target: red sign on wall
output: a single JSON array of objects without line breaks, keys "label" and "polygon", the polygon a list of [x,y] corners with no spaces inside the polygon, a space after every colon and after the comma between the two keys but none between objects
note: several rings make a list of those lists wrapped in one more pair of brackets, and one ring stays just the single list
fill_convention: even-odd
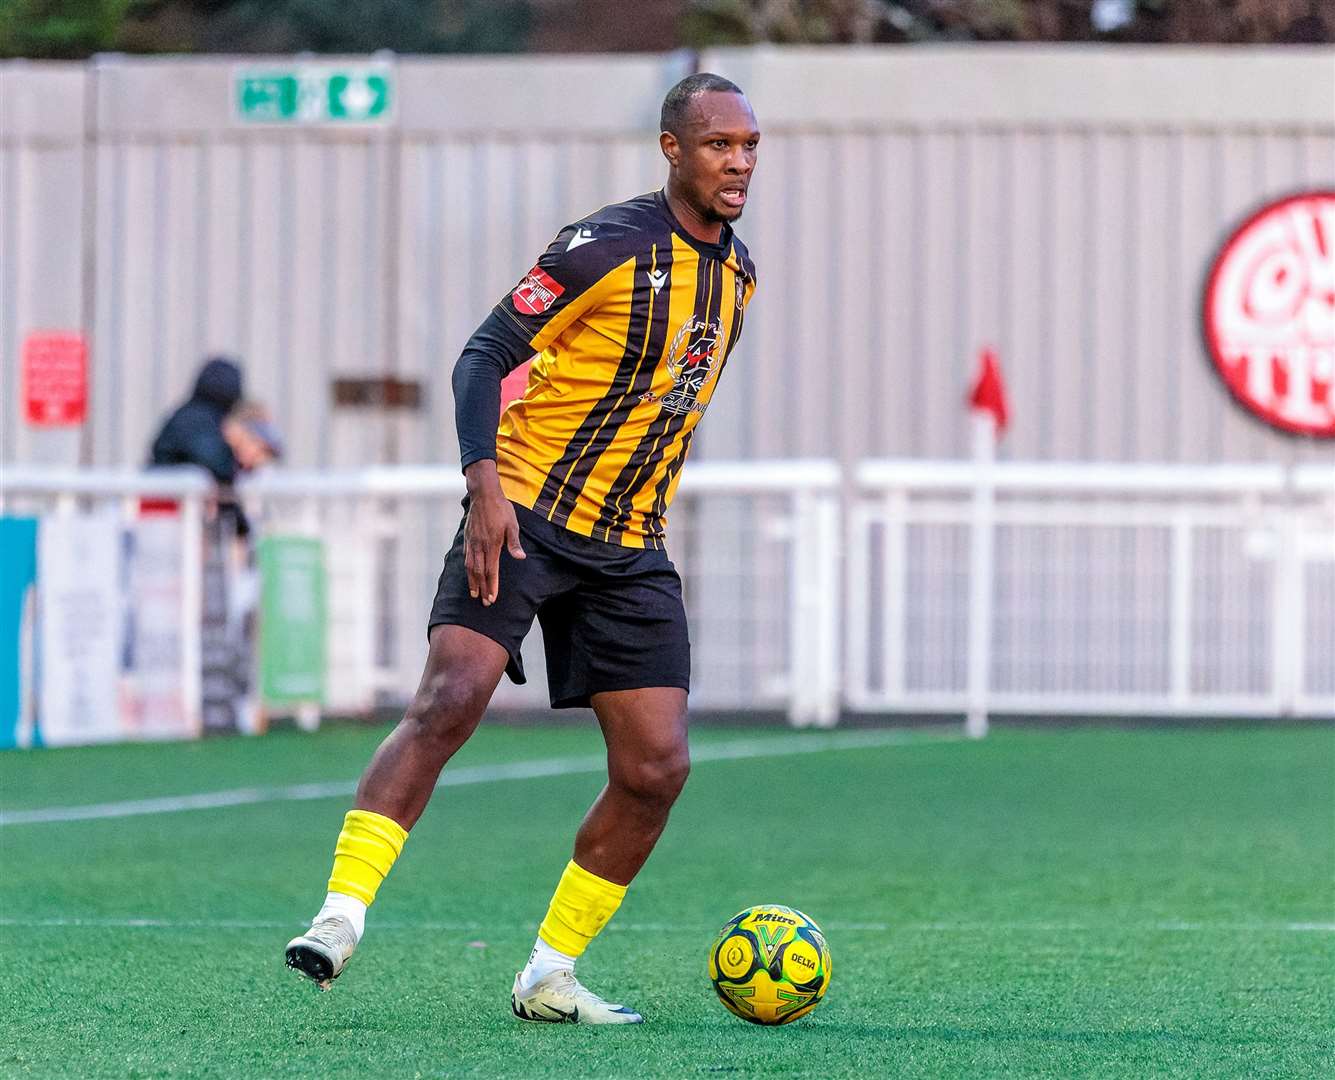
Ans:
[{"label": "red sign on wall", "polygon": [[1243,223],[1224,244],[1208,276],[1203,305],[1204,334],[1211,360],[1231,393],[1247,408],[1266,423],[1292,433],[1335,439],[1335,191],[1320,191],[1291,196],[1265,206]]},{"label": "red sign on wall", "polygon": [[87,347],[84,337],[78,333],[54,331],[33,332],[25,339],[22,349],[22,376],[24,419],[31,425],[42,427],[79,425],[85,421],[87,408]]}]

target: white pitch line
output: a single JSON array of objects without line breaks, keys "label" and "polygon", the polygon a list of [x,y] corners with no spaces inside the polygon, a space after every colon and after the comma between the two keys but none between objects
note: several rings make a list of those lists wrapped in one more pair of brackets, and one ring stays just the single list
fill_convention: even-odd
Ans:
[{"label": "white pitch line", "polygon": [[[1271,933],[1335,933],[1335,922],[1267,922],[1221,923],[1172,921],[1119,925],[1115,923],[1003,922],[927,922],[903,924],[835,921],[822,924],[828,933],[1053,933],[1172,933],[1176,932]],[[0,927],[29,928],[150,929],[184,930],[205,929],[269,930],[301,929],[307,923],[281,920],[180,920],[143,917],[63,917],[29,918],[0,917]],[[374,923],[375,931],[532,933],[537,923],[498,924],[475,922],[449,922],[388,920]],[[621,933],[711,933],[717,928],[704,924],[611,922],[606,931]]]},{"label": "white pitch line", "polygon": [[[270,787],[254,787],[178,796],[0,812],[0,827],[19,825],[109,819],[291,801],[303,801],[352,796],[356,789],[355,780]],[[918,732],[890,731],[854,731],[778,736],[767,740],[749,739],[700,745],[692,748],[692,763],[778,757],[822,752],[958,741],[961,736]],[[596,756],[538,759],[504,764],[457,767],[443,773],[436,787],[441,787],[597,773],[606,771],[606,757]]]}]

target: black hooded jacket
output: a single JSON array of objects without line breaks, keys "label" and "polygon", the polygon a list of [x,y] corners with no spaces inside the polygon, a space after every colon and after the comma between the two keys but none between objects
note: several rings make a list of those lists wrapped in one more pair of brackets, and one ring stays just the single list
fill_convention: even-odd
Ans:
[{"label": "black hooded jacket", "polygon": [[237,364],[225,358],[216,357],[209,360],[200,372],[190,399],[171,414],[152,443],[149,464],[156,466],[189,464],[206,468],[221,484],[232,484],[239,468],[236,459],[222,433],[222,420],[242,398],[242,373]]}]

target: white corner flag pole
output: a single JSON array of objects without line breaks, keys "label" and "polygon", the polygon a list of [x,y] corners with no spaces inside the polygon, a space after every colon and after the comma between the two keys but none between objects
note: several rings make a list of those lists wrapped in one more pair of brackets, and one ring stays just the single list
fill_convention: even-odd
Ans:
[{"label": "white corner flag pole", "polygon": [[995,500],[993,467],[995,463],[997,434],[996,417],[990,412],[976,408],[971,414],[972,447],[975,470],[971,517],[970,550],[966,735],[973,738],[983,738],[988,732],[988,694],[990,679],[994,558]]},{"label": "white corner flag pole", "polygon": [[1008,420],[1008,409],[998,356],[993,348],[980,350],[978,375],[968,398],[971,411],[972,452],[975,469],[971,514],[968,631],[966,735],[975,738],[986,736],[989,727],[988,710],[993,635],[992,604],[994,590],[995,488],[996,443]]}]

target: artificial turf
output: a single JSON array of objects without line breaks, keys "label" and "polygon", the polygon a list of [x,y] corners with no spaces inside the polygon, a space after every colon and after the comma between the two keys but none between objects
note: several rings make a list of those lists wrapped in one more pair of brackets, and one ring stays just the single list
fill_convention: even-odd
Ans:
[{"label": "artificial turf", "polygon": [[[0,825],[0,1077],[154,1077],[423,1076],[566,1077],[1335,1076],[1335,733],[1333,729],[1002,731],[980,742],[914,736],[889,745],[700,762],[657,850],[614,921],[579,966],[589,985],[645,1013],[640,1029],[521,1025],[508,1015],[508,990],[568,853],[575,827],[601,783],[594,772],[478,783],[440,790],[376,903],[357,959],[327,994],[282,969],[282,946],[318,906],[346,796],[94,820]],[[0,808],[14,810],[355,778],[384,729],[349,728],[320,734],[0,754]],[[703,970],[713,932],[737,909],[761,901],[799,906],[825,927],[834,958],[831,991],[813,1015],[783,1029],[740,1023],[715,1000]],[[455,766],[596,755],[601,743],[594,728],[483,728]],[[692,736],[700,748],[736,743],[792,749],[790,732],[708,730]]]}]

